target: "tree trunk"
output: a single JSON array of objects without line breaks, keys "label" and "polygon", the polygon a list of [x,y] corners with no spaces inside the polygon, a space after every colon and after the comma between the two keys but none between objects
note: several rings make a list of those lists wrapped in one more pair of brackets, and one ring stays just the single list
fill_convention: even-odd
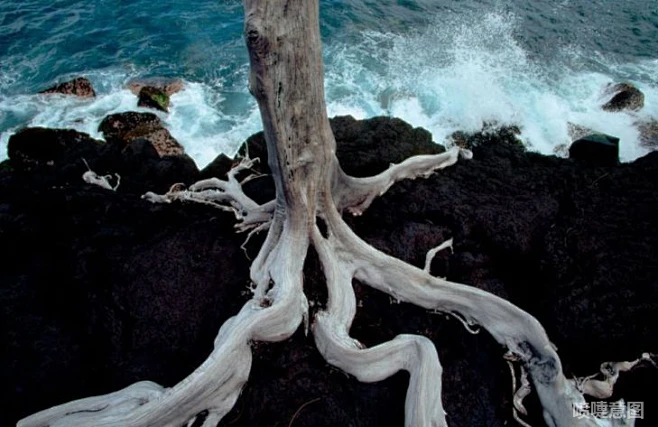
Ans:
[{"label": "tree trunk", "polygon": [[[343,173],[335,156],[335,142],[327,116],[324,95],[318,0],[245,0],[245,34],[251,65],[250,88],[260,108],[273,178],[276,186],[276,200],[260,206],[243,194],[236,174],[252,165],[248,159],[230,173],[227,181],[213,179],[200,182],[187,191],[173,190],[164,195],[145,194],[150,201],[193,200],[234,210],[241,230],[269,228],[268,235],[250,270],[254,297],[220,328],[212,354],[193,374],[169,390],[146,381],[109,395],[83,399],[46,410],[20,421],[19,427],[68,426],[190,426],[198,414],[208,410],[203,426],[214,426],[232,408],[249,375],[251,364],[250,341],[281,341],[291,336],[308,316],[308,304],[303,292],[302,268],[310,245],[317,251],[326,277],[329,297],[326,310],[316,315],[312,328],[319,352],[332,364],[366,382],[380,381],[402,369],[411,372],[405,407],[406,426],[447,426],[441,400],[441,368],[435,347],[428,338],[405,334],[369,349],[348,335],[357,308],[351,281],[355,278],[400,300],[457,316],[466,326],[479,325],[487,329],[493,338],[508,349],[508,359],[519,362],[538,394],[547,424],[552,427],[611,425],[624,420],[575,419],[572,415],[572,405],[585,402],[574,381],[565,379],[559,359],[537,319],[508,302],[479,289],[438,279],[419,269],[377,251],[355,235],[341,218],[344,209],[358,215],[398,180],[425,177],[456,162],[459,156],[470,158],[470,152],[456,148],[439,155],[413,157],[372,178],[354,178]],[[526,380],[514,400],[517,410],[524,412],[521,400],[529,388]]]}]

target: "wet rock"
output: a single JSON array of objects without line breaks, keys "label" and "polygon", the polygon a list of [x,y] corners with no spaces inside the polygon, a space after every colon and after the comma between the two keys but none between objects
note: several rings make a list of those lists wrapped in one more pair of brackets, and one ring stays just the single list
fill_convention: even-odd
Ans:
[{"label": "wet rock", "polygon": [[141,107],[151,108],[168,113],[168,109],[170,101],[169,96],[163,91],[155,87],[149,86],[143,86],[138,95],[138,106]]},{"label": "wet rock", "polygon": [[67,82],[54,86],[38,93],[45,94],[51,94],[55,93],[69,95],[73,95],[86,98],[92,98],[96,96],[96,94],[90,81],[83,77],[79,77]]},{"label": "wet rock", "polygon": [[128,83],[128,87],[131,91],[131,92],[137,96],[144,87],[148,86],[156,88],[163,92],[168,96],[172,95],[179,92],[184,89],[184,82],[180,79],[148,79],[146,80],[139,80]]},{"label": "wet rock", "polygon": [[471,132],[457,131],[450,135],[448,139],[455,145],[463,148],[472,149],[483,143],[489,143],[493,140],[498,141],[502,141],[523,147],[523,143],[518,137],[521,132],[520,127],[513,125],[505,125],[501,126],[496,123],[484,123],[481,130],[477,132]]},{"label": "wet rock", "polygon": [[640,122],[635,124],[640,133],[640,141],[643,146],[654,149],[658,147],[658,120],[654,119],[651,119],[646,121]]},{"label": "wet rock", "polygon": [[190,185],[199,179],[199,172],[195,162],[188,155],[160,156],[153,146],[150,140],[143,138],[138,138],[133,141],[115,157],[117,166],[116,171],[122,175],[131,178],[122,180],[123,190],[138,194],[143,194],[147,191],[152,191],[161,194],[167,192],[172,185],[180,183],[186,186]]},{"label": "wet rock", "polygon": [[90,169],[102,176],[108,175],[115,185],[118,175],[121,182],[118,191],[141,195],[147,191],[166,192],[172,184],[179,183],[190,184],[199,179],[197,166],[187,155],[161,156],[152,144],[152,139],[136,137],[126,145],[95,140],[88,135],[74,130],[38,128],[27,128],[11,136],[8,145],[8,156],[7,166],[18,172],[33,185],[39,187],[69,186],[82,184],[82,175]]},{"label": "wet rock", "polygon": [[128,112],[124,113],[119,113],[110,115],[103,119],[99,127],[99,131],[103,133],[108,142],[124,147],[128,146],[131,142],[139,138],[145,139],[151,142],[159,155],[163,156],[180,155],[184,154],[184,149],[175,139],[164,126],[160,119],[155,114],[149,113]]},{"label": "wet rock", "polygon": [[616,166],[619,162],[619,138],[603,134],[592,134],[584,137],[573,142],[569,148],[569,157],[582,165],[591,166]]},{"label": "wet rock", "polygon": [[592,129],[588,127],[569,122],[568,124],[567,122],[568,134],[571,142],[582,138],[593,133],[597,133]]},{"label": "wet rock", "polygon": [[612,96],[612,98],[603,105],[602,109],[610,112],[633,111],[638,111],[642,109],[644,105],[644,94],[635,86],[629,83],[617,83],[606,88],[605,95]]}]

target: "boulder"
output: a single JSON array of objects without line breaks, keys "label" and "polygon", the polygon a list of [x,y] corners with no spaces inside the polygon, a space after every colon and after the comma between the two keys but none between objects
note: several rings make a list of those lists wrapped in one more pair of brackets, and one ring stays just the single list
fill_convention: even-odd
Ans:
[{"label": "boulder", "polygon": [[108,142],[124,147],[128,146],[131,142],[139,138],[147,140],[152,144],[160,156],[180,155],[184,154],[184,149],[169,132],[164,126],[162,122],[155,114],[151,113],[125,112],[110,115],[104,118],[99,126],[99,130]]},{"label": "boulder", "polygon": [[92,98],[96,96],[96,94],[90,81],[83,77],[79,77],[52,87],[40,92],[42,94],[51,94],[55,93],[59,94],[72,95],[85,98]]},{"label": "boulder", "polygon": [[80,162],[86,157],[90,158],[97,157],[104,144],[103,141],[95,140],[88,134],[68,129],[53,129],[37,127],[22,129],[10,137],[8,144],[8,156],[13,166],[20,170],[26,170],[46,166],[54,166],[61,167]]},{"label": "boulder", "polygon": [[27,128],[11,136],[8,145],[9,160],[3,163],[3,169],[15,170],[23,174],[34,186],[68,186],[82,183],[82,174],[90,168],[99,175],[111,175],[115,184],[116,174],[120,175],[121,183],[117,191],[141,195],[147,191],[166,192],[172,184],[181,183],[188,185],[199,179],[198,170],[194,161],[188,155],[161,156],[154,146],[151,139],[137,137],[125,145],[95,140],[85,133],[64,129]]},{"label": "boulder", "polygon": [[158,88],[151,86],[143,86],[138,95],[138,106],[141,107],[151,108],[168,113],[168,109],[170,101],[169,96],[162,90]]},{"label": "boulder", "polygon": [[184,82],[180,79],[160,79],[156,78],[154,79],[137,80],[129,82],[127,86],[132,93],[138,96],[142,88],[149,86],[156,88],[163,92],[168,96],[172,95],[179,92],[184,89]]},{"label": "boulder", "polygon": [[573,142],[569,149],[569,157],[582,165],[591,166],[616,166],[619,162],[619,138],[604,134],[591,134]]},{"label": "boulder", "polygon": [[638,111],[642,109],[644,105],[644,94],[635,86],[629,83],[618,83],[613,85],[608,86],[605,91],[605,95],[612,96],[602,107],[603,110],[611,112],[632,111]]},{"label": "boulder", "polygon": [[203,179],[217,177],[215,178],[226,179],[226,174],[232,167],[236,161],[222,153],[216,157],[213,161],[200,171],[200,178]]}]

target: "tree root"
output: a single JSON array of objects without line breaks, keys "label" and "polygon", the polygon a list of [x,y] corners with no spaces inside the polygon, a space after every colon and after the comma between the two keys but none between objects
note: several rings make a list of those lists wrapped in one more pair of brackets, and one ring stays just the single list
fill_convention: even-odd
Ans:
[{"label": "tree root", "polygon": [[442,251],[449,248],[451,252],[454,252],[453,245],[453,239],[451,238],[432,249],[426,254],[426,258],[424,267],[424,271],[429,274],[430,273],[431,263],[434,258],[438,252]]},{"label": "tree root", "polygon": [[[572,381],[567,380],[563,375],[560,361],[541,324],[532,316],[507,301],[479,289],[435,278],[426,272],[387,255],[370,246],[353,233],[336,212],[330,209],[326,219],[329,230],[327,241],[335,255],[320,255],[325,272],[330,293],[341,295],[341,302],[316,318],[316,330],[321,336],[320,342],[326,346],[319,351],[327,356],[329,363],[335,364],[361,379],[360,360],[355,358],[361,354],[347,338],[346,329],[351,322],[353,312],[338,308],[353,300],[344,289],[353,277],[402,301],[410,302],[419,306],[448,313],[457,313],[470,325],[481,325],[502,345],[521,362],[531,379],[545,412],[545,419],[549,426],[604,425],[587,419],[575,420],[572,415],[573,406],[585,400]],[[409,405],[409,401],[420,397],[411,395],[411,388],[407,396],[407,414],[413,413],[420,408],[425,408],[423,419],[438,422],[435,414],[428,413],[432,405]],[[318,236],[314,236],[314,247],[323,247]],[[433,389],[440,388],[439,378],[435,375]],[[386,365],[379,368],[393,370],[392,365]],[[614,426],[616,420],[604,420]],[[343,283],[341,292],[337,283]],[[366,358],[372,366],[375,361]],[[398,360],[390,355],[389,360]],[[425,379],[431,375],[424,373]],[[345,366],[345,359],[350,362]]]},{"label": "tree root", "polygon": [[[609,399],[613,394],[614,390],[614,386],[619,377],[620,373],[631,371],[639,365],[643,363],[651,363],[654,367],[658,367],[653,359],[651,354],[647,353],[643,353],[640,358],[632,361],[614,362],[605,362],[601,364],[599,373],[582,378],[575,379],[576,385],[584,394],[600,399]],[[599,375],[603,376],[602,380],[596,379]]]},{"label": "tree root", "polygon": [[315,315],[313,330],[318,350],[329,363],[353,375],[361,382],[374,382],[383,380],[403,369],[410,373],[410,378],[405,409],[405,426],[447,426],[441,400],[441,384],[440,380],[442,371],[434,345],[427,337],[412,335],[399,335],[390,341],[368,348],[349,336],[349,330],[356,311],[356,301],[351,281],[355,268],[345,260],[341,260],[332,247],[335,242],[325,241],[317,228],[312,240],[323,266],[327,280],[328,296],[327,310]]},{"label": "tree root", "polygon": [[113,176],[109,175],[100,176],[92,170],[86,160],[83,158],[82,160],[88,169],[82,176],[83,181],[89,184],[96,185],[107,190],[113,191],[117,190],[120,184],[120,175],[115,173],[114,175],[117,181],[116,185],[112,186],[109,181]]},{"label": "tree root", "polygon": [[174,201],[184,201],[205,204],[234,213],[238,222],[235,227],[240,232],[246,231],[250,229],[256,229],[255,233],[268,228],[262,224],[267,224],[271,221],[276,204],[274,200],[264,204],[260,205],[247,196],[242,189],[242,185],[258,175],[252,174],[239,182],[237,176],[240,172],[250,169],[258,159],[244,159],[230,170],[226,181],[215,178],[205,179],[194,184],[187,190],[180,184],[174,184],[167,193],[161,195],[151,192],[144,194],[142,198],[153,203],[170,203]]},{"label": "tree root", "polygon": [[350,176],[339,170],[337,182],[332,190],[335,205],[339,212],[346,209],[355,216],[359,216],[370,206],[374,199],[382,195],[396,182],[406,179],[414,179],[420,177],[426,178],[436,171],[455,164],[460,156],[466,159],[472,158],[472,153],[468,150],[455,147],[443,153],[434,155],[420,155],[411,157],[398,164],[393,164],[385,171],[372,177],[358,178]]}]

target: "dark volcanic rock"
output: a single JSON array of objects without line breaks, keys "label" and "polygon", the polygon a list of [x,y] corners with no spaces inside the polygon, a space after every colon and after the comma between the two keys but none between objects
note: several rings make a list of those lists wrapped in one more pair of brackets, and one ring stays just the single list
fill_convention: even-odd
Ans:
[{"label": "dark volcanic rock", "polygon": [[593,166],[613,166],[619,164],[619,138],[603,134],[591,134],[573,142],[569,148],[569,157],[582,165]]},{"label": "dark volcanic rock", "polygon": [[51,94],[55,93],[69,95],[73,95],[86,98],[92,98],[96,96],[95,92],[91,83],[87,78],[79,77],[67,82],[54,86],[38,93],[45,94]]},{"label": "dark volcanic rock", "polygon": [[146,139],[153,145],[160,156],[183,155],[184,151],[183,147],[178,143],[164,126],[161,121],[155,114],[150,113],[127,112],[114,114],[105,117],[99,126],[99,131],[103,133],[107,141],[124,147],[128,145],[133,141],[139,139]]},{"label": "dark volcanic rock", "polygon": [[224,154],[220,154],[210,163],[204,168],[200,172],[200,177],[203,179],[215,177],[219,178],[224,179],[226,178],[226,174],[232,167],[232,166],[237,162]]},{"label": "dark volcanic rock", "polygon": [[162,90],[158,88],[150,86],[145,86],[139,91],[138,98],[138,106],[143,107],[151,108],[165,112],[168,112],[168,109],[170,101],[169,96]]},{"label": "dark volcanic rock", "polygon": [[612,112],[629,111],[638,111],[642,109],[644,105],[644,95],[640,90],[630,83],[619,83],[609,86],[606,90],[606,95],[613,95],[611,99],[602,106],[604,110]]},{"label": "dark volcanic rock", "polygon": [[[429,132],[421,128],[415,128],[400,119],[387,117],[378,117],[361,121],[349,116],[338,116],[329,120],[337,143],[337,155],[340,159],[342,169],[347,173],[354,176],[367,176],[381,172],[389,167],[391,163],[400,163],[410,155],[425,154],[436,154],[445,151],[444,147],[434,143]],[[260,158],[260,170],[269,174],[267,164],[267,151],[263,133],[260,132],[248,138],[239,151],[238,155],[245,155],[245,145],[251,159]]]},{"label": "dark volcanic rock", "polygon": [[[168,387],[186,376],[208,355],[218,327],[246,301],[249,262],[239,248],[245,236],[233,234],[233,215],[205,206],[148,204],[132,193],[111,192],[80,183],[56,189],[11,170],[0,168],[0,241],[4,255],[0,278],[0,330],[5,344],[0,350],[0,370],[6,397],[0,424],[14,425],[17,419],[40,409],[76,398],[110,392],[139,380],[154,380]],[[655,327],[658,321],[658,152],[628,165],[582,168],[571,160],[528,153],[516,143],[492,134],[465,136],[474,149],[474,160],[461,162],[427,179],[397,183],[360,217],[346,218],[353,229],[371,245],[420,267],[427,251],[447,238],[455,238],[455,252],[440,252],[432,264],[432,273],[487,290],[508,299],[539,318],[559,350],[567,376],[593,374],[604,360],[635,360],[643,351],[658,353]],[[402,425],[408,375],[401,373],[381,383],[363,384],[329,366],[314,348],[313,338],[300,331],[289,341],[275,344],[254,343],[254,363],[249,381],[231,413],[221,422],[220,426],[287,426],[297,412],[293,426],[367,426]],[[359,310],[350,333],[369,347],[402,333],[421,333],[434,341],[444,369],[443,396],[450,424],[456,426],[511,426],[511,385],[502,350],[487,334],[469,335],[458,321],[405,304],[392,304],[388,296],[355,282]],[[419,150],[438,150],[421,132],[390,118],[361,122],[346,118],[332,121],[339,145],[339,159],[352,171],[379,171]],[[656,425],[658,402],[654,385],[658,378],[656,368],[641,368],[622,377],[616,398],[645,402],[645,426]],[[327,303],[323,274],[312,252],[305,268],[305,289],[313,313]],[[340,149],[340,144],[356,143],[362,133],[372,149],[389,157],[378,162],[376,154]],[[148,143],[137,141],[133,156],[163,162]],[[409,140],[390,151],[375,143],[381,137],[393,142],[397,134]],[[530,396],[531,425],[542,426],[541,412]],[[246,247],[252,259],[264,237],[260,234]],[[253,186],[250,191],[264,199],[268,178],[261,178],[264,187]],[[249,153],[256,158],[256,143]]]},{"label": "dark volcanic rock", "polygon": [[19,131],[10,137],[7,146],[7,153],[13,167],[18,171],[27,171],[38,170],[40,175],[44,179],[48,176],[61,178],[68,180],[80,178],[86,169],[85,159],[98,159],[106,149],[104,142],[94,139],[87,134],[73,130],[67,129],[28,128]]},{"label": "dark volcanic rock", "polygon": [[450,140],[456,145],[463,148],[471,149],[483,144],[488,144],[492,142],[503,142],[507,144],[523,147],[523,143],[518,137],[522,130],[517,126],[499,126],[495,123],[484,123],[480,132],[471,132],[457,131],[450,135]]},{"label": "dark volcanic rock", "polygon": [[142,194],[147,191],[166,192],[171,185],[179,182],[188,185],[199,179],[198,170],[193,160],[186,155],[168,156],[161,157],[153,146],[151,141],[144,138],[135,138],[126,146],[115,141],[107,143],[93,139],[89,135],[72,130],[37,128],[27,128],[11,136],[8,145],[9,165],[33,185],[45,187],[80,185],[82,181],[82,175],[90,168],[99,175],[109,175],[116,184],[116,174],[120,175],[121,183],[117,191]]}]

